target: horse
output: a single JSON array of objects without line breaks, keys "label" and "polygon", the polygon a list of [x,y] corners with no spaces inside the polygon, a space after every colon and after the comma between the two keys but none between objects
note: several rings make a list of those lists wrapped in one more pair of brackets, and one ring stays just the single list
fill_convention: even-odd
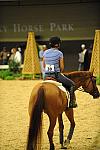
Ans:
[{"label": "horse", "polygon": [[[47,134],[48,136],[50,146],[50,150],[54,150],[55,148],[53,141],[53,133],[56,122],[58,117],[59,128],[60,136],[60,141],[61,147],[62,149],[66,149],[68,144],[69,144],[71,139],[74,132],[75,125],[74,114],[73,108],[68,108],[68,98],[66,98],[66,93],[60,89],[57,85],[49,82],[41,82],[34,86],[32,91],[29,102],[29,113],[30,117],[29,130],[27,140],[27,150],[37,150],[38,146],[37,142],[40,137],[41,140],[42,124],[42,117],[43,111],[48,115],[50,124],[49,127]],[[76,90],[80,87],[82,87],[84,90],[86,92],[93,96],[93,98],[99,98],[100,94],[96,85],[96,81],[95,78],[91,72],[87,71],[73,71],[75,72],[65,73],[65,77],[66,76],[75,82],[76,86]],[[67,138],[64,143],[63,133],[63,129],[64,127],[62,118],[62,114],[64,111],[67,117],[70,122],[70,129]]]}]

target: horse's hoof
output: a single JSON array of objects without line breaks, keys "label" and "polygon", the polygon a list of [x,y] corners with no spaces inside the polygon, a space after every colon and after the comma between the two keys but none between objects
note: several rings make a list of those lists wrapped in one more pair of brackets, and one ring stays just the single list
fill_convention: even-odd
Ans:
[{"label": "horse's hoof", "polygon": [[61,144],[61,149],[67,149],[67,147],[66,147],[62,145]]},{"label": "horse's hoof", "polygon": [[50,150],[55,150],[54,144],[51,144],[50,146]]},{"label": "horse's hoof", "polygon": [[68,139],[64,141],[64,147],[68,148],[69,144],[70,144],[70,140]]}]

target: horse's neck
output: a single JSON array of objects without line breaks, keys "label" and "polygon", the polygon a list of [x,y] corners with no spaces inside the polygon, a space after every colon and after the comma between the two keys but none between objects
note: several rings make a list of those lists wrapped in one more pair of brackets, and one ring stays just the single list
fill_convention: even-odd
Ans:
[{"label": "horse's neck", "polygon": [[85,76],[81,77],[83,76],[76,76],[78,77],[75,76],[74,78],[74,76],[71,78],[72,82],[73,80],[76,86],[76,90],[84,84],[85,80]]},{"label": "horse's neck", "polygon": [[83,81],[80,79],[76,85],[77,89],[82,86],[84,81]]},{"label": "horse's neck", "polygon": [[81,79],[82,78],[77,78],[79,79],[72,79],[72,82],[73,80],[76,86],[76,90],[83,85],[83,83]]},{"label": "horse's neck", "polygon": [[83,85],[84,85],[85,80],[86,82],[87,76],[88,78],[90,74],[91,76],[91,72],[87,71],[89,72],[85,71],[77,71],[73,72],[66,74],[68,78],[69,77],[72,81],[74,81],[76,85],[76,89],[77,89]]}]

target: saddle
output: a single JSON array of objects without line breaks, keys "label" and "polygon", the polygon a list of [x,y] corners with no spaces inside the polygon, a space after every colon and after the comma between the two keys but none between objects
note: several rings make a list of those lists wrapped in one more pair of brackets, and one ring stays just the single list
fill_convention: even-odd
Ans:
[{"label": "saddle", "polygon": [[55,78],[51,77],[45,77],[47,78],[43,81],[41,82],[46,82],[54,84],[59,87],[59,89],[63,91],[63,92],[67,94],[66,95],[67,97],[69,92],[68,91],[67,92],[64,86],[63,87],[62,83],[58,82]]},{"label": "saddle", "polygon": [[[69,93],[62,84],[63,83],[58,82],[54,77],[46,77],[44,81],[41,82],[44,82],[51,83],[56,85],[59,89],[65,93],[68,100],[69,101],[69,97],[70,99],[69,94]],[[69,103],[70,102],[68,102],[68,103]],[[68,107],[67,106],[67,108],[68,108]]]}]

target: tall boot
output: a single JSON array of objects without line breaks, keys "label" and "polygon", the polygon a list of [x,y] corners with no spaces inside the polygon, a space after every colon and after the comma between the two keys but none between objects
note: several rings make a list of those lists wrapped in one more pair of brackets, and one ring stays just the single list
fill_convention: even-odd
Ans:
[{"label": "tall boot", "polygon": [[74,86],[71,86],[69,93],[70,91],[70,97],[69,108],[76,108],[77,107],[76,98],[74,91]]}]

